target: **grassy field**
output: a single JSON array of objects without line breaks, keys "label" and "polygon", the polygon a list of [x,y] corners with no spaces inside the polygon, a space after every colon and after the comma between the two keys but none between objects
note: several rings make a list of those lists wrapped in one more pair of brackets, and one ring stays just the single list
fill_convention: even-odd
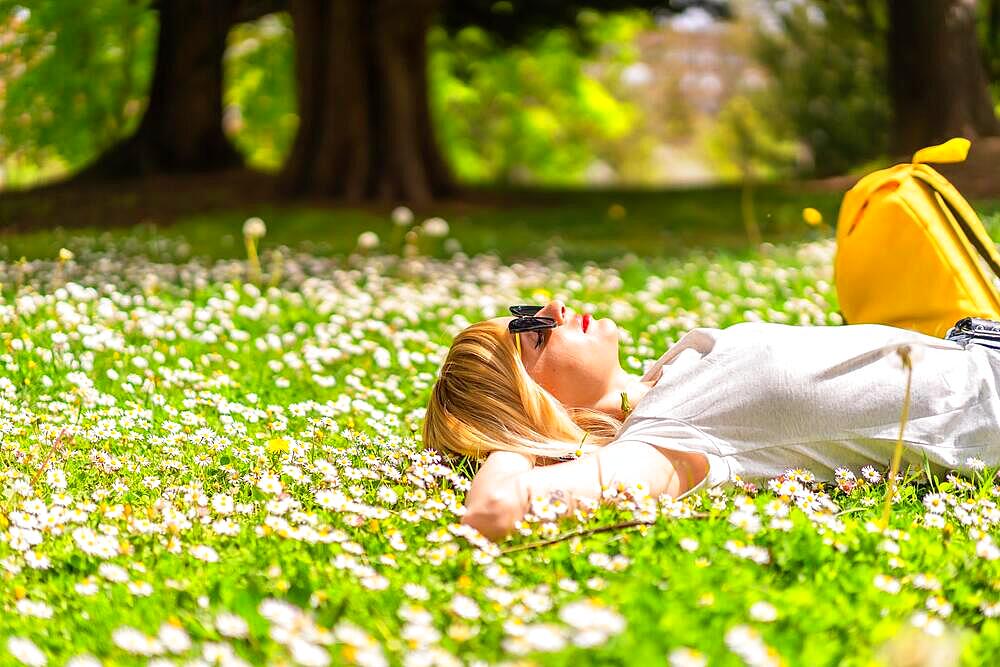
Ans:
[{"label": "grassy field", "polygon": [[[445,204],[417,213],[416,221],[442,216],[450,224],[449,239],[467,255],[491,253],[506,261],[541,256],[554,245],[562,258],[572,263],[604,262],[632,254],[645,258],[678,257],[697,250],[720,250],[748,257],[744,193],[737,187],[715,187],[684,190],[510,191],[469,198],[483,203]],[[53,258],[62,246],[98,250],[105,248],[172,261],[200,258],[221,259],[246,257],[240,229],[244,220],[253,215],[268,222],[267,248],[301,251],[320,256],[345,255],[357,249],[358,236],[367,231],[375,232],[380,241],[377,252],[399,253],[404,241],[401,227],[394,224],[389,209],[336,209],[305,206],[277,207],[265,206],[182,218],[166,225],[146,223],[124,228],[80,228],[68,219],[67,224],[32,232],[0,231],[0,260]],[[754,190],[749,211],[766,243],[790,243],[833,236],[841,193],[793,186],[767,185]],[[994,238],[1000,237],[1000,201],[983,201],[975,203]],[[452,254],[441,241],[421,240],[421,254],[443,258]],[[816,208],[823,217],[823,226],[810,227],[803,223],[803,209]]]},{"label": "grassy field", "polygon": [[[439,215],[451,225],[451,235],[468,255],[493,252],[505,259],[541,255],[548,243],[558,244],[565,259],[603,261],[631,253],[646,256],[677,256],[695,247],[713,247],[738,251],[747,244],[742,224],[742,192],[737,188],[710,188],[681,191],[514,191],[482,198],[497,204],[473,203],[444,205],[420,212],[419,220]],[[360,210],[293,207],[289,208],[255,208],[181,219],[166,227],[139,229],[76,229],[68,219],[65,228],[29,234],[0,233],[0,258],[10,259],[50,257],[82,233],[88,244],[123,246],[118,239],[147,241],[143,251],[155,250],[154,240],[175,251],[182,240],[191,254],[219,258],[244,256],[240,225],[249,216],[261,216],[268,224],[268,247],[275,248],[283,245],[324,256],[351,253],[361,232],[374,231],[380,238],[384,249],[397,250],[401,240],[387,210]],[[770,186],[754,191],[753,212],[766,241],[777,242],[802,239],[807,230],[802,221],[802,209],[815,206],[830,224],[835,223],[839,194]],[[440,255],[442,248],[423,248]]]},{"label": "grassy field", "polygon": [[[419,239],[400,257],[404,228],[377,214],[258,210],[270,228],[260,243],[261,277],[245,260],[241,230],[245,213],[181,222],[166,230],[48,232],[2,238],[0,274],[0,664],[252,664],[827,665],[1000,664],[1000,560],[996,477],[990,468],[968,478],[909,475],[901,487],[888,530],[876,525],[885,493],[884,470],[843,470],[837,483],[817,483],[807,471],[793,471],[767,484],[711,490],[679,503],[621,487],[617,506],[552,520],[559,507],[541,502],[512,539],[496,546],[458,524],[469,478],[421,447],[418,431],[428,391],[452,336],[469,322],[501,313],[510,304],[554,297],[619,322],[622,366],[638,373],[690,328],[759,320],[809,325],[837,324],[830,231],[805,227],[800,209],[812,204],[833,220],[837,201],[828,196],[760,193],[756,206],[769,247],[750,251],[741,239],[738,192],[685,192],[675,201],[648,192],[582,196],[574,205],[448,212],[449,236]],[[649,525],[581,535],[545,547],[531,544],[583,528],[605,527],[638,519]],[[380,246],[348,255],[366,230],[379,234]],[[996,206],[982,205],[993,231],[997,230]]]}]

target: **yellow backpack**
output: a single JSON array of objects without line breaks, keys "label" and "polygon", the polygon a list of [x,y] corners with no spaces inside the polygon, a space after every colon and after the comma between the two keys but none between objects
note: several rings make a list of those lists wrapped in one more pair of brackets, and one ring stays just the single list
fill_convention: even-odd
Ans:
[{"label": "yellow backpack", "polygon": [[903,164],[867,175],[845,194],[838,219],[835,282],[842,313],[847,323],[881,323],[941,337],[962,317],[981,317],[1000,321],[1000,254],[973,209],[950,182],[926,163],[964,162],[970,145],[966,139],[953,139],[945,144],[917,151],[911,164]]}]

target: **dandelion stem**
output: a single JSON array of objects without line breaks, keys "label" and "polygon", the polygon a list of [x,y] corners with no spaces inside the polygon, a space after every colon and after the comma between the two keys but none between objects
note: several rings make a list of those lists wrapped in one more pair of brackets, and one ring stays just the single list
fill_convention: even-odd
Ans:
[{"label": "dandelion stem", "polygon": [[896,478],[900,465],[903,451],[903,437],[905,425],[908,420],[911,398],[911,390],[913,367],[909,347],[904,345],[898,351],[907,374],[907,378],[901,415],[899,432],[888,476],[886,490],[886,497],[880,522],[880,526],[884,529],[888,527],[895,488]]},{"label": "dandelion stem", "polygon": [[[642,520],[634,520],[610,525],[587,529],[578,529],[557,537],[547,540],[540,541],[523,545],[519,545],[500,551],[504,556],[513,553],[538,548],[545,547],[577,537],[591,535],[645,525],[652,525],[656,521]],[[702,513],[694,513],[689,516],[696,518],[704,518],[710,515]]]},{"label": "dandelion stem", "polygon": [[[28,484],[33,488],[37,482],[52,456],[58,450],[66,431],[64,427],[57,436],[42,462]],[[7,517],[13,509],[13,505],[7,505],[5,502],[0,515],[0,527],[6,527],[9,523]]]},{"label": "dandelion stem", "polygon": [[57,436],[42,462],[36,471],[30,482],[30,486],[34,487],[37,481],[46,467],[53,454],[59,449],[66,431],[64,427]]},{"label": "dandelion stem", "polygon": [[616,524],[589,529],[579,529],[551,539],[517,546],[502,550],[501,554],[506,555],[517,552],[548,546],[571,539],[575,537],[595,534],[634,527],[642,525],[651,525],[653,521],[634,520]]},{"label": "dandelion stem", "polygon": [[259,284],[261,275],[261,270],[256,248],[256,240],[249,235],[244,236],[249,265],[249,280],[255,284]]}]

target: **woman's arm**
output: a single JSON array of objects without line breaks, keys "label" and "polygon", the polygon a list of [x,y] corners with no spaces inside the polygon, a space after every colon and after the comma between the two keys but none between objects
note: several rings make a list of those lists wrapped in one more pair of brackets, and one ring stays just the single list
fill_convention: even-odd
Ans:
[{"label": "woman's arm", "polygon": [[503,451],[493,451],[487,458],[476,473],[469,491],[466,496],[466,507],[482,504],[492,491],[501,486],[507,479],[530,470],[534,467],[535,457],[515,452]]},{"label": "woman's arm", "polygon": [[500,532],[507,521],[506,515],[510,513],[514,505],[519,502],[517,498],[515,478],[533,468],[535,460],[534,456],[509,451],[493,451],[476,473],[465,501],[466,512],[461,521],[472,526],[491,539],[496,539],[494,535],[503,536]]},{"label": "woman's arm", "polygon": [[[601,497],[599,478],[607,488],[617,481],[631,486],[639,482],[644,483],[653,497],[667,493],[676,497],[699,482],[708,472],[706,460],[701,455],[665,450],[641,442],[619,441],[610,444],[593,453],[572,461],[532,468],[498,480],[496,485],[481,495],[485,502],[468,503],[469,509],[463,521],[472,525],[495,542],[512,531],[515,523],[528,513],[532,496],[547,497],[556,491],[562,491],[571,498],[597,500]],[[678,475],[678,469],[690,473]]]}]

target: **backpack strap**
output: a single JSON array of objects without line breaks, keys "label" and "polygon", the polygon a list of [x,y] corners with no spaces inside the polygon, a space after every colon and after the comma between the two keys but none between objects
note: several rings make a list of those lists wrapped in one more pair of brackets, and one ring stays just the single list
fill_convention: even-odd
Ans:
[{"label": "backpack strap", "polygon": [[958,192],[952,184],[931,167],[922,164],[915,166],[912,173],[919,179],[936,195],[936,199],[944,205],[955,225],[963,232],[965,237],[997,277],[1000,277],[1000,254],[991,238],[989,237],[975,212],[968,203]]}]

